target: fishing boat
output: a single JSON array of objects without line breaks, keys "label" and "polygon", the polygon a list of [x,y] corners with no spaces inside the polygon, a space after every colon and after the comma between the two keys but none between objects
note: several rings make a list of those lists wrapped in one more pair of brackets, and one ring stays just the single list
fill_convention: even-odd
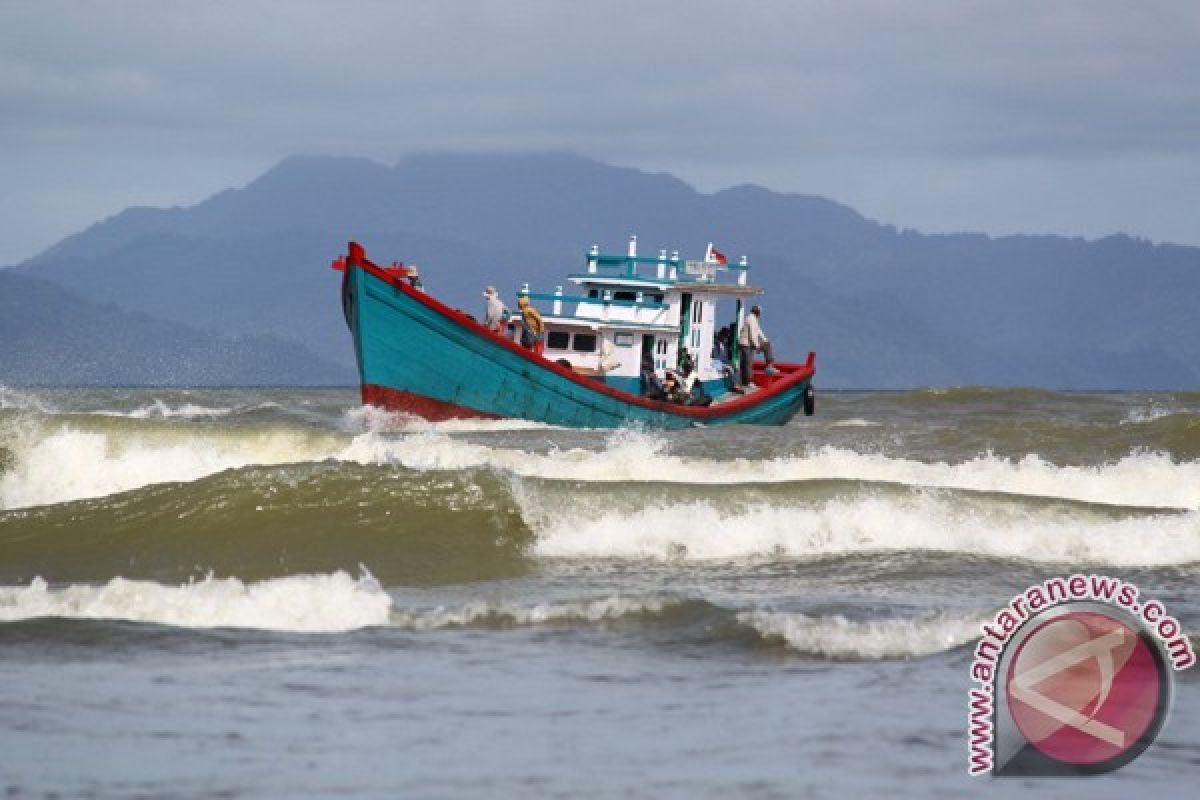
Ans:
[{"label": "fishing boat", "polygon": [[[813,414],[814,352],[802,363],[754,363],[753,384],[740,388],[733,376],[738,358],[737,331],[745,321],[746,300],[762,291],[747,284],[750,266],[745,257],[732,264],[710,244],[702,260],[688,261],[662,250],[656,257],[638,256],[636,237],[631,237],[626,254],[608,255],[594,246],[584,254],[585,271],[567,276],[576,293],[566,295],[560,285],[551,293],[532,292],[527,283],[517,292],[542,313],[546,337],[535,349],[522,346],[517,318],[498,333],[425,292],[409,268],[375,265],[356,241],[332,265],[342,273],[342,307],[352,336],[360,375],[362,403],[438,421],[456,418],[520,418],[562,426],[604,428],[634,425],[668,429],[729,424],[783,425],[800,410]],[[643,395],[643,368],[651,364],[657,377],[674,371],[687,388],[687,402],[670,402]],[[732,348],[714,352],[719,305],[733,305]]]}]

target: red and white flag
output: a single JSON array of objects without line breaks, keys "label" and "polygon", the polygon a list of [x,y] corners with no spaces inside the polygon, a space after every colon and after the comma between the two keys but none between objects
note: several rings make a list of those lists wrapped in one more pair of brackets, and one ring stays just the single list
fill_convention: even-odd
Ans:
[{"label": "red and white flag", "polygon": [[712,243],[709,243],[708,248],[708,253],[705,260],[710,263],[716,263],[722,265],[727,265],[727,260],[726,256],[714,247]]}]

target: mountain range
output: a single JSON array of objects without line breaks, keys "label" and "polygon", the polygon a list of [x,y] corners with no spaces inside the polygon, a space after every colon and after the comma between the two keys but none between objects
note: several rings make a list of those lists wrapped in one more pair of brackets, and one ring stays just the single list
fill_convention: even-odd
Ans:
[{"label": "mountain range", "polygon": [[[72,382],[85,373],[97,382],[201,383],[353,383],[353,355],[337,298],[339,276],[328,267],[350,239],[360,241],[375,261],[419,263],[426,289],[453,305],[479,314],[483,286],[496,285],[512,306],[519,286],[548,291],[580,268],[587,247],[623,253],[627,236],[637,234],[642,253],[679,249],[683,257],[699,258],[710,240],[731,257],[748,256],[752,282],[765,288],[763,323],[785,360],[818,352],[818,386],[882,388],[974,384],[1080,389],[1176,389],[1200,386],[1200,319],[1191,308],[1200,293],[1200,248],[1153,243],[1119,234],[1095,241],[1055,236],[928,235],[875,222],[831,200],[744,185],[705,195],[671,176],[619,167],[568,154],[411,156],[390,167],[364,159],[291,157],[243,188],[226,190],[188,208],[131,208],[75,234],[9,272],[3,285],[5,317],[0,323],[0,382]],[[55,325],[7,315],[34,302],[67,330],[90,325],[84,340],[107,345],[116,356],[111,364],[95,357],[81,341],[58,347]],[[20,370],[13,367],[12,345],[35,332],[43,350],[29,349]],[[130,363],[164,364],[135,375],[118,369]],[[73,368],[71,354],[97,365],[90,373]]]}]

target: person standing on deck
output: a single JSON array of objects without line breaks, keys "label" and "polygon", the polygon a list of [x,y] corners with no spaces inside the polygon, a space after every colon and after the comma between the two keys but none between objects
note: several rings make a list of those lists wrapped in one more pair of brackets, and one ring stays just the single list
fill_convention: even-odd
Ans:
[{"label": "person standing on deck", "polygon": [[423,285],[420,278],[418,266],[414,264],[410,264],[405,268],[405,272],[408,281],[411,287],[418,290],[423,291]]},{"label": "person standing on deck", "polygon": [[541,316],[537,309],[530,304],[527,297],[521,296],[518,301],[522,322],[521,345],[532,350],[540,355],[544,347],[545,325]]},{"label": "person standing on deck", "polygon": [[750,314],[745,316],[745,321],[739,333],[740,361],[742,384],[748,387],[753,381],[753,359],[756,351],[763,353],[766,363],[766,374],[775,374],[773,349],[770,341],[763,331],[760,323],[761,309],[760,305],[753,305]]},{"label": "person standing on deck", "polygon": [[509,312],[499,297],[497,291],[494,287],[488,286],[484,292],[486,302],[485,319],[484,324],[492,333],[501,334],[504,328],[504,324]]}]

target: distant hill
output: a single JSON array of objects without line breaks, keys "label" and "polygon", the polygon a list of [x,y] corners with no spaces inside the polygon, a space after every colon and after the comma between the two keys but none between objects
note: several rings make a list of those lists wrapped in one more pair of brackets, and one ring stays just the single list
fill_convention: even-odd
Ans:
[{"label": "distant hill", "polygon": [[353,371],[319,359],[298,345],[259,336],[218,336],[137,313],[89,302],[49,282],[6,270],[0,272],[0,385],[77,385],[344,384],[353,381]]},{"label": "distant hill", "polygon": [[427,288],[452,304],[478,313],[482,286],[494,284],[511,297],[522,282],[549,289],[581,265],[583,251],[593,243],[621,251],[628,234],[637,234],[644,253],[666,247],[697,258],[709,240],[731,255],[751,257],[753,282],[766,288],[764,325],[785,355],[818,351],[819,386],[892,387],[959,384],[1034,385],[1058,388],[1186,388],[1200,386],[1200,318],[1191,308],[1200,292],[1200,248],[1159,245],[1119,235],[1096,241],[1049,236],[924,235],[879,224],[829,200],[745,186],[703,195],[672,176],[610,166],[569,155],[435,155],[406,158],[392,168],[360,159],[289,158],[241,190],[226,190],[191,208],[127,210],[60,243],[20,268],[106,303],[233,336],[266,335],[301,345],[327,360],[351,369],[353,358],[337,299],[337,276],[327,265],[354,238],[377,260],[419,262]]}]

